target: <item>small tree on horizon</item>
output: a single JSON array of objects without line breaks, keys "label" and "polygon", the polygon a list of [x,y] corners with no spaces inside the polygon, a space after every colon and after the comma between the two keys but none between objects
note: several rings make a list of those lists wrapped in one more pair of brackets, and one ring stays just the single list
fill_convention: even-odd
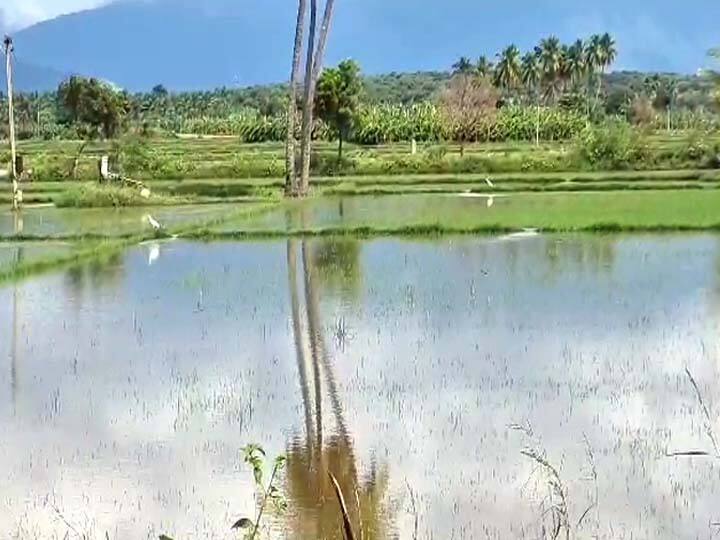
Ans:
[{"label": "small tree on horizon", "polygon": [[338,160],[342,160],[343,141],[347,139],[353,126],[363,86],[361,78],[359,65],[354,60],[345,60],[335,68],[328,68],[323,71],[317,85],[315,107],[317,115],[329,125],[338,134]]},{"label": "small tree on horizon", "polygon": [[480,128],[496,115],[499,92],[489,79],[479,77],[475,74],[460,72],[453,76],[441,98],[440,104],[442,112],[446,118],[452,135],[460,144],[460,153],[463,158],[466,143],[477,140]]}]

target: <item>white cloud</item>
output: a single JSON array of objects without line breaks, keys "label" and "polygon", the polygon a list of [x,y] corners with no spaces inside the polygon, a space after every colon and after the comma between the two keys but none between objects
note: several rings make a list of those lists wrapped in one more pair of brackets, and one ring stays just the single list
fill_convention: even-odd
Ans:
[{"label": "white cloud", "polygon": [[0,21],[4,22],[8,29],[18,29],[48,19],[61,15],[95,7],[106,2],[106,0],[4,0]]}]

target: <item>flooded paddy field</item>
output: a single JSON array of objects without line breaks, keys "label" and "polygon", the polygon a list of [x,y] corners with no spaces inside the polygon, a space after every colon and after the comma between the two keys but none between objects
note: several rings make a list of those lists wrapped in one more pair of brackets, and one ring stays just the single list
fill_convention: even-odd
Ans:
[{"label": "flooded paddy field", "polygon": [[146,233],[150,228],[146,220],[147,214],[151,215],[164,227],[169,228],[218,219],[238,212],[242,209],[241,205],[212,204],[210,205],[146,207],[122,208],[100,208],[86,209],[46,207],[25,209],[18,218],[9,210],[0,211],[0,237],[10,237],[17,235],[46,238],[90,235],[109,237]]},{"label": "flooded paddy field", "polygon": [[330,238],[234,243],[151,242],[99,262],[0,286],[0,538],[157,538],[162,532],[178,539],[231,537],[230,523],[254,511],[251,471],[242,463],[241,446],[256,441],[272,455],[286,453],[289,464],[279,483],[290,505],[285,515],[269,512],[267,535],[276,538],[341,538],[340,521],[326,472],[333,471],[348,496],[352,519],[363,523],[364,538],[544,538],[566,519],[572,538],[714,538],[720,531],[720,465],[713,442],[720,402],[720,238],[714,235],[509,236],[481,238],[451,237],[418,240]]}]

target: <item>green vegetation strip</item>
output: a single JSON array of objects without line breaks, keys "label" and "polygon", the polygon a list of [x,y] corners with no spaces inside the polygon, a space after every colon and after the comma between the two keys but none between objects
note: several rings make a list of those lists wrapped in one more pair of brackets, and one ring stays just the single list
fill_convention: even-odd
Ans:
[{"label": "green vegetation strip", "polygon": [[[76,251],[47,259],[30,261],[0,269],[0,281],[23,277],[75,264],[106,255],[147,240],[172,237],[204,241],[217,240],[279,238],[301,236],[351,235],[356,237],[393,236],[427,236],[447,234],[506,234],[531,228],[543,232],[623,232],[720,231],[720,190],[654,190],[646,191],[546,194],[517,194],[495,198],[494,204],[488,208],[483,198],[443,197],[436,200],[431,196],[402,196],[384,198],[382,210],[372,212],[372,200],[362,202],[370,205],[370,211],[353,211],[349,205],[341,222],[312,223],[313,216],[329,204],[334,205],[331,199],[320,197],[307,200],[253,205],[217,218],[176,227],[171,230],[140,234],[130,233],[110,239],[100,234],[86,234],[58,236],[7,236],[0,238],[4,242],[55,240],[73,241],[78,247]],[[284,226],[286,213],[307,215],[307,226]],[[256,219],[266,214],[278,218],[278,227],[260,225]]]},{"label": "green vegetation strip", "polygon": [[313,222],[313,216],[335,215],[335,202],[321,198],[306,201],[307,207],[288,207],[288,212],[295,213],[293,223],[303,222],[301,215],[305,209],[306,226],[284,226],[285,220],[282,215],[274,214],[276,225],[259,226],[251,221],[225,224],[220,228],[196,229],[186,237],[199,239],[265,237],[296,235],[353,234],[361,236],[375,235],[450,234],[472,234],[517,231],[530,227],[545,232],[603,231],[699,231],[720,229],[720,191],[664,190],[660,191],[545,194],[521,194],[495,198],[493,206],[487,207],[485,198],[414,196],[400,196],[381,199],[382,205],[373,210],[372,199],[357,205],[346,204],[344,218],[326,218],[322,225]]},{"label": "green vegetation strip", "polygon": [[[201,229],[183,237],[187,239],[203,241],[280,239],[284,238],[307,237],[350,236],[357,238],[367,238],[392,236],[401,237],[422,237],[431,236],[520,234],[526,232],[515,227],[509,227],[498,224],[490,224],[467,227],[456,227],[438,224],[417,224],[397,227],[373,227],[369,226],[349,227],[329,227],[317,229],[297,229],[284,232],[270,229],[266,230],[229,231],[223,232]],[[704,232],[710,231],[715,232],[720,231],[720,220],[716,223],[708,225],[665,225],[661,224],[635,225],[599,222],[594,224],[571,227],[545,227],[536,231],[539,233],[551,233],[588,232],[605,233],[616,232],[639,233]]]},{"label": "green vegetation strip", "polygon": [[95,234],[41,236],[37,235],[16,235],[0,237],[0,242],[26,243],[59,242],[71,242],[78,246],[76,251],[66,254],[0,266],[0,283],[21,279],[66,267],[71,267],[92,260],[104,257],[109,257],[126,248],[149,240],[188,237],[195,228],[207,229],[220,224],[227,220],[248,218],[259,215],[272,209],[277,208],[276,204],[265,203],[251,206],[224,216],[204,221],[198,224],[188,224],[167,230],[155,231],[151,233],[136,234],[132,233],[111,237]]}]

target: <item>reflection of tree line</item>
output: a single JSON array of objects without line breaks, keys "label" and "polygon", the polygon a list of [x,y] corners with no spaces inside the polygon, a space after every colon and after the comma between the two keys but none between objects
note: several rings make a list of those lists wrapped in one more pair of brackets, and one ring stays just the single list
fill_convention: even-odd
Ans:
[{"label": "reflection of tree line", "polygon": [[[352,436],[347,426],[330,350],[327,343],[321,321],[319,289],[323,284],[333,283],[344,275],[358,276],[357,256],[359,249],[356,241],[325,240],[313,243],[307,241],[287,240],[287,256],[293,331],[304,412],[305,437],[291,442],[288,452],[287,475],[287,494],[294,511],[288,525],[296,538],[342,538],[342,521],[329,473],[336,477],[348,506],[348,512],[357,538],[383,538],[387,536],[387,509],[384,504],[388,481],[387,467],[377,467],[373,462],[369,475],[362,480],[359,475]],[[331,432],[326,432],[323,417],[324,395],[329,399],[330,410],[335,426]],[[302,321],[300,289],[298,279],[298,250],[301,256],[306,322]],[[334,271],[340,275],[328,276]]]},{"label": "reflection of tree line", "polygon": [[108,254],[102,255],[83,263],[74,265],[66,271],[66,282],[75,299],[79,300],[81,298],[88,287],[92,290],[100,290],[109,286],[117,286],[122,280],[124,273],[123,260],[124,256],[123,252],[116,251]]}]

